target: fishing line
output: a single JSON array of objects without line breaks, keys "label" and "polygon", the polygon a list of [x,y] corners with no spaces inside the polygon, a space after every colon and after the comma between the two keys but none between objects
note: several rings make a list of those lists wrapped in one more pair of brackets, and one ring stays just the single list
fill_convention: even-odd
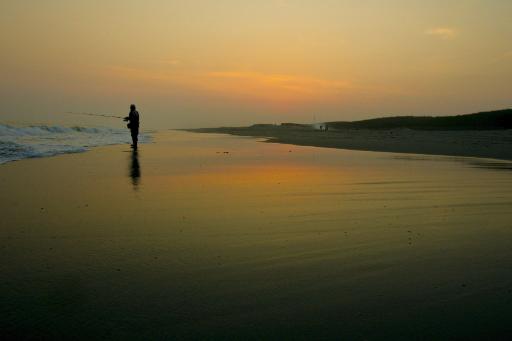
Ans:
[{"label": "fishing line", "polygon": [[98,117],[113,118],[118,118],[123,119],[124,117],[114,115],[110,114],[92,113],[83,113],[69,112],[65,112],[65,114],[81,115]]}]

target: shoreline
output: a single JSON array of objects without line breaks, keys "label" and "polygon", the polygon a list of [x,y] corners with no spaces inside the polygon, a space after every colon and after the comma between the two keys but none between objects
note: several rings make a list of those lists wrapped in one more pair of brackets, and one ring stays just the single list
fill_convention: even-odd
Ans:
[{"label": "shoreline", "polygon": [[254,126],[250,127],[233,127],[186,129],[185,131],[200,133],[217,133],[241,136],[267,138],[264,142],[328,148],[380,152],[451,156],[460,157],[471,157],[512,161],[512,130],[493,130],[433,131],[402,129],[371,130],[367,129],[349,129],[331,130],[327,132],[300,127],[268,126]]},{"label": "shoreline", "polygon": [[[512,173],[491,167],[434,160],[403,159],[353,151],[258,143],[258,139],[164,131],[154,135],[155,142],[134,151],[124,144],[96,147],[87,152],[13,162],[0,166],[0,201],[4,210],[1,246],[4,257],[0,290],[5,318],[0,323],[4,335],[13,339],[28,338],[65,339],[79,331],[90,339],[158,339],[167,335],[182,339],[301,338],[305,332],[294,328],[309,320],[308,334],[330,339],[422,338],[425,326],[434,325],[429,338],[438,339],[450,334],[462,338],[500,333],[510,322],[512,307],[508,304],[510,275],[506,265],[512,263],[511,238]],[[485,313],[493,324],[478,324]]]}]

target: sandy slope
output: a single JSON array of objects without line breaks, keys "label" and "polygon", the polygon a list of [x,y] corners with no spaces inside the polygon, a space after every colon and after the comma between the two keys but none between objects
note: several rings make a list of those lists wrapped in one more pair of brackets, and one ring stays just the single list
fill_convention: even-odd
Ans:
[{"label": "sandy slope", "polygon": [[244,136],[256,136],[269,137],[269,142],[286,143],[300,145],[359,150],[439,155],[466,156],[512,160],[512,130],[467,131],[422,131],[406,129],[382,130],[360,130],[350,129],[325,132],[298,128],[287,128],[276,126],[275,127],[239,128],[219,128],[197,129],[192,131],[199,132],[207,132],[225,133]]}]

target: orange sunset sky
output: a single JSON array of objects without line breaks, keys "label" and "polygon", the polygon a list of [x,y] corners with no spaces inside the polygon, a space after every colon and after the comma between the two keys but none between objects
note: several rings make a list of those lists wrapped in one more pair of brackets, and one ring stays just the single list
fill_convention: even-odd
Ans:
[{"label": "orange sunset sky", "polygon": [[446,115],[511,107],[512,51],[512,0],[421,1],[407,0],[257,0],[151,0],[143,1],[21,0],[0,2],[1,77],[0,84],[1,108],[0,115],[11,118],[19,116],[35,118],[44,115],[68,111],[125,114],[131,102],[137,104],[147,124],[156,127],[193,127],[291,121],[300,122],[359,119],[387,115]]}]

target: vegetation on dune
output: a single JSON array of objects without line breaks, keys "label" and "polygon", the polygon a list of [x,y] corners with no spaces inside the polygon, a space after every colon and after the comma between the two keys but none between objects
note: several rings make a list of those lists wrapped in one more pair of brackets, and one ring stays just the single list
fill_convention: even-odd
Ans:
[{"label": "vegetation on dune", "polygon": [[421,117],[415,116],[407,116],[387,117],[349,122],[328,122],[329,128],[342,129],[386,129],[403,128],[427,130],[484,130],[507,129],[512,129],[512,109],[501,110],[454,116],[437,116],[439,117],[425,116]]},{"label": "vegetation on dune", "polygon": [[[434,130],[497,130],[512,129],[512,109],[505,109],[503,110],[493,111],[453,116],[404,116],[386,117],[356,121],[340,121],[321,123],[322,126],[328,125],[329,131],[340,129],[369,129],[376,130],[395,129]],[[272,124],[256,124],[246,127],[227,127],[211,128],[189,129],[193,131],[206,132],[220,132],[239,133],[244,134],[249,131],[258,135],[264,135],[270,132],[281,131],[309,131],[316,130],[311,124],[285,123],[281,123],[280,125]]]}]

